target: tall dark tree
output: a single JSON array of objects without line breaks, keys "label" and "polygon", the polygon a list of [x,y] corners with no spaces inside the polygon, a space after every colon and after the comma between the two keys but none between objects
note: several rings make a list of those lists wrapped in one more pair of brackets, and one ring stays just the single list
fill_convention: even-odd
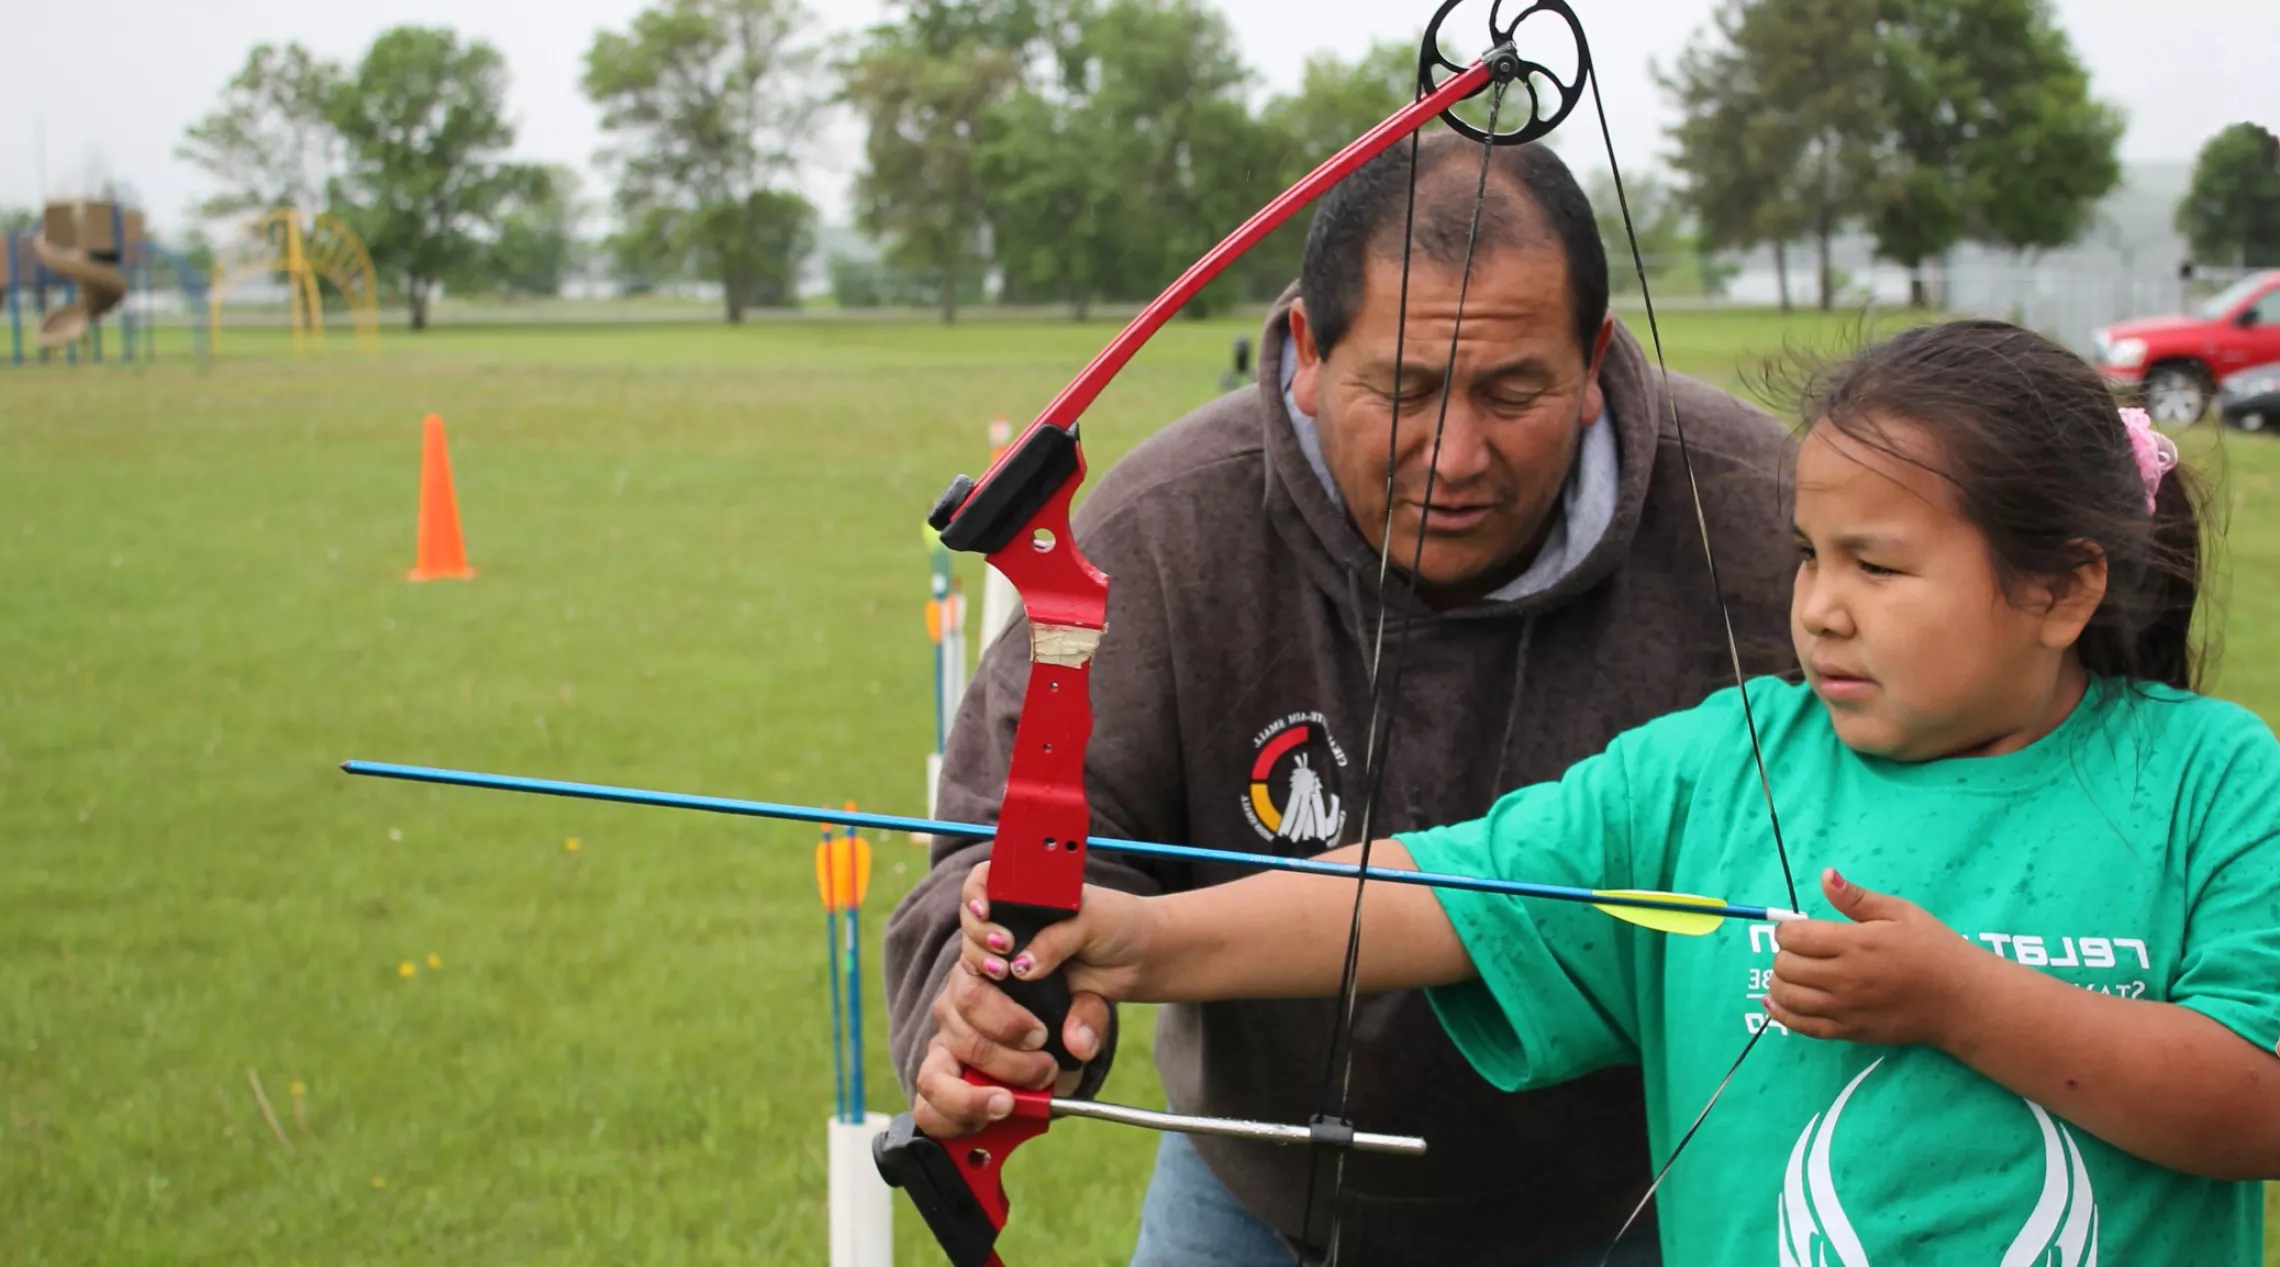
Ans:
[{"label": "tall dark tree", "polygon": [[1824,309],[1833,305],[1835,284],[1830,248],[1836,232],[1864,208],[1863,188],[1882,122],[1873,75],[1876,53],[1874,0],[1731,0],[1714,15],[1711,33],[1698,41],[1661,80],[1682,114],[1672,135],[1679,148],[1673,164],[1685,180],[1684,200],[1696,216],[1706,243],[1737,248],[1763,243],[1774,246],[1785,309],[1788,305],[1786,244],[1802,235],[1816,245],[1818,301]]},{"label": "tall dark tree", "polygon": [[[1010,284],[1028,293],[1058,293],[1080,319],[1097,299],[1149,297],[1258,204],[1277,172],[1261,160],[1260,132],[1241,95],[1248,79],[1223,16],[1196,0],[1110,0],[1081,13],[1075,34],[1056,43],[1057,75],[1052,82],[1028,85],[994,115],[978,156],[991,190],[993,242]],[[1203,313],[1228,296],[1230,283],[1212,288],[1191,304],[1190,312]]]},{"label": "tall dark tree", "polygon": [[842,67],[845,99],[866,123],[865,164],[855,183],[855,203],[862,228],[885,241],[889,265],[934,281],[942,320],[955,321],[959,296],[989,264],[988,222],[989,194],[979,157],[990,113],[1010,98],[1020,84],[1020,63],[1016,52],[968,37],[946,49],[931,49],[900,27],[876,28],[862,51]]},{"label": "tall dark tree", "polygon": [[516,134],[503,109],[508,75],[499,51],[482,41],[464,42],[449,28],[397,27],[378,36],[351,77],[333,91],[331,116],[346,145],[345,173],[333,183],[335,205],[344,209],[369,249],[376,267],[401,279],[414,330],[426,329],[433,286],[443,278],[473,274],[506,209],[542,178],[538,169],[505,161]]},{"label": "tall dark tree", "polygon": [[2175,225],[2188,242],[2196,262],[2239,267],[2280,267],[2280,137],[2256,123],[2242,122],[2225,127],[2206,142],[2197,157],[2189,189],[2176,208]]},{"label": "tall dark tree", "polygon": [[1913,302],[1925,302],[1924,265],[1966,238],[2013,250],[2052,249],[2074,241],[2089,225],[2098,201],[2120,184],[2118,145],[2124,124],[2117,110],[2090,97],[2087,74],[2045,0],[1879,0],[1880,74],[1888,135],[1870,198],[1879,254],[1910,269]]},{"label": "tall dark tree", "polygon": [[740,323],[748,305],[792,303],[797,266],[812,247],[812,209],[797,195],[776,185],[790,170],[821,106],[813,49],[799,42],[809,16],[796,0],[666,0],[637,14],[627,32],[599,32],[587,56],[583,88],[602,110],[602,127],[620,142],[604,156],[617,175],[616,203],[625,226],[619,238],[621,263],[638,257],[643,268],[665,277],[689,270],[720,282],[726,320]]},{"label": "tall dark tree", "polygon": [[225,86],[217,109],[188,126],[176,153],[220,182],[222,190],[198,204],[198,214],[210,217],[232,216],[279,207],[299,207],[314,212],[339,164],[341,138],[330,115],[343,73],[338,65],[319,58],[296,42],[279,46],[262,42],[251,49],[244,64]]}]

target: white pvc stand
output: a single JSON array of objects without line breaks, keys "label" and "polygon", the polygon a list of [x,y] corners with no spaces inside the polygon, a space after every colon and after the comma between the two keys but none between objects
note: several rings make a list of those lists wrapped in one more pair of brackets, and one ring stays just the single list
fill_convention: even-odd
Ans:
[{"label": "white pvc stand", "polygon": [[829,1267],[893,1267],[893,1193],[878,1172],[871,1155],[871,1139],[889,1127],[888,1115],[867,1112],[865,1121],[857,1125],[827,1116],[829,1187]]},{"label": "white pvc stand", "polygon": [[1021,608],[1018,592],[1010,581],[993,567],[985,567],[986,578],[982,609],[982,648],[986,651],[1004,631],[1008,623]]}]

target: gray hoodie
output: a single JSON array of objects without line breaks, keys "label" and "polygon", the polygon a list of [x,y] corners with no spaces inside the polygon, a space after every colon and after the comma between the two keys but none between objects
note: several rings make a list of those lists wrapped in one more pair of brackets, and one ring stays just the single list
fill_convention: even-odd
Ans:
[{"label": "gray hoodie", "polygon": [[[1289,295],[1267,319],[1258,383],[1207,404],[1140,445],[1102,478],[1075,518],[1081,548],[1110,579],[1108,629],[1091,672],[1095,719],[1086,772],[1096,834],[1306,856],[1352,840],[1359,827],[1377,560],[1309,459],[1282,389]],[[1602,372],[1616,455],[1612,514],[1566,571],[1453,611],[1433,612],[1390,585],[1385,602],[1414,619],[1374,834],[1477,818],[1502,791],[1556,777],[1625,729],[1696,703],[1732,678],[1663,385],[1628,331],[1617,329]],[[1359,1129],[1424,1135],[1426,1158],[1348,1158],[1341,1233],[1344,1261],[1508,1266],[1605,1244],[1650,1177],[1638,1071],[1610,1068],[1557,1087],[1510,1096],[1493,1090],[1454,1050],[1419,992],[1366,995],[1357,1009],[1349,1117]],[[1791,556],[1781,427],[1764,414],[1694,380],[1671,378],[1749,672],[1790,669],[1786,615]],[[1155,1055],[1171,1105],[1184,1112],[1302,1123],[1315,1113],[1335,1004],[1318,999],[1173,1006],[1160,1010]],[[988,845],[938,843],[931,871],[892,914],[886,940],[891,1049],[907,1090],[933,1029],[928,1007],[956,956],[958,888]],[[1026,678],[1026,635],[995,640],[965,700],[945,756],[938,808],[950,820],[993,820]],[[1296,1238],[1307,1194],[1307,1151],[1204,1138],[1194,1141],[1213,1171],[1251,1211]],[[1091,880],[1144,894],[1237,879],[1234,869],[1093,854]],[[1566,514],[1575,515],[1580,478],[1571,476]]]}]

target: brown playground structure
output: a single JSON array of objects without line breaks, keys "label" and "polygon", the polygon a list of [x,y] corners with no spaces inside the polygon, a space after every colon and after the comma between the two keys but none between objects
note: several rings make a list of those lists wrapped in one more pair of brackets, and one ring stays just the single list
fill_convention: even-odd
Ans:
[{"label": "brown playground structure", "polygon": [[[35,233],[10,235],[0,242],[0,298],[4,298],[10,333],[10,360],[18,365],[26,361],[25,317],[33,318],[32,342],[41,358],[59,349],[75,362],[83,345],[93,361],[103,357],[103,320],[116,310],[121,359],[134,360],[139,344],[146,358],[154,352],[153,332],[147,318],[138,324],[131,309],[122,306],[130,295],[150,292],[149,270],[153,262],[171,266],[182,289],[195,305],[203,303],[205,288],[194,270],[146,236],[142,211],[109,201],[74,200],[48,202]],[[62,301],[50,308],[51,293]]]}]

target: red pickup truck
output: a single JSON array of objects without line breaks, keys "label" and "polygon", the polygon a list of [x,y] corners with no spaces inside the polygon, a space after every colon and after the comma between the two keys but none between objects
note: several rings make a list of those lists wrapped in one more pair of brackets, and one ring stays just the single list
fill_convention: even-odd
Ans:
[{"label": "red pickup truck", "polygon": [[2250,275],[2203,304],[2196,315],[2136,319],[2107,326],[2095,332],[2099,367],[2111,382],[2138,390],[2149,413],[2159,422],[2178,426],[2198,422],[2207,410],[2220,379],[2245,367],[2280,360],[2280,269]]}]

